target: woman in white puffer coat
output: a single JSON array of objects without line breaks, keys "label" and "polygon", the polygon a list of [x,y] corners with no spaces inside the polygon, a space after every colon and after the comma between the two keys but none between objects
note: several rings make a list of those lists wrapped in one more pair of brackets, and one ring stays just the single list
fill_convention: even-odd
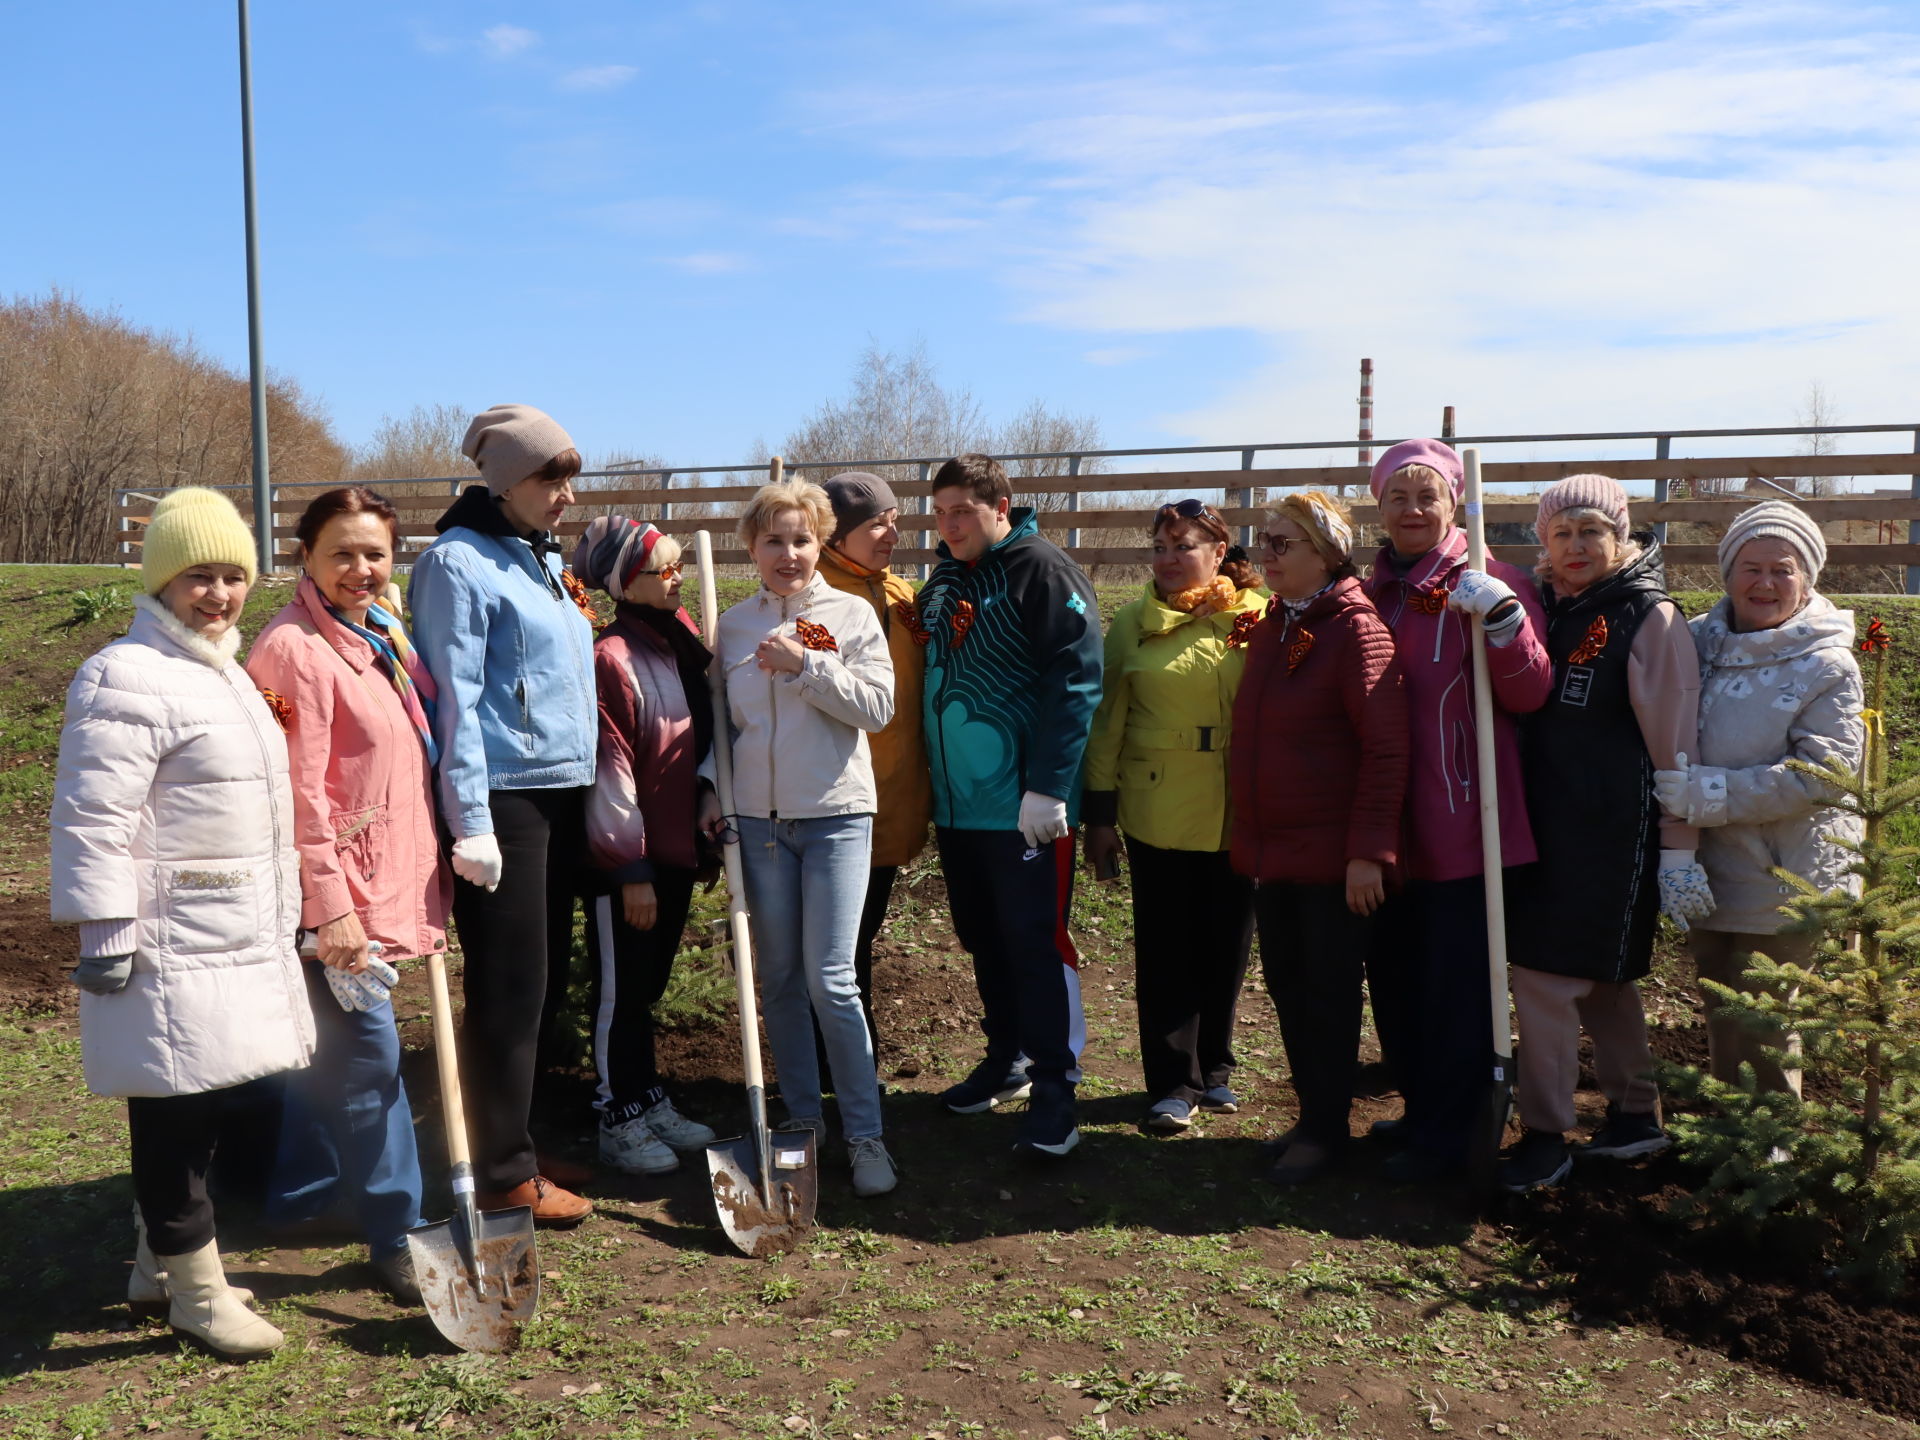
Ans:
[{"label": "woman in white puffer coat", "polygon": [[[1701,977],[1737,990],[1751,990],[1745,975],[1756,950],[1778,963],[1810,964],[1813,938],[1779,933],[1786,920],[1780,909],[1794,894],[1772,871],[1783,868],[1826,891],[1859,884],[1848,870],[1852,857],[1834,838],[1859,839],[1860,821],[1833,806],[1828,786],[1788,762],[1857,768],[1864,750],[1863,687],[1854,653],[1855,617],[1815,591],[1827,549],[1817,525],[1790,502],[1770,501],[1745,511],[1730,524],[1718,550],[1726,597],[1690,625],[1700,660],[1699,757],[1655,774],[1656,794],[1669,813],[1699,829],[1699,856],[1717,906],[1707,919],[1695,921],[1687,942]],[[1743,1064],[1752,1066],[1759,1088],[1800,1093],[1800,1072],[1781,1059],[1798,1048],[1792,1035],[1748,1027],[1708,997],[1707,1016],[1711,1075],[1737,1085]]]},{"label": "woman in white puffer coat", "polygon": [[255,573],[252,537],[229,501],[212,490],[188,488],[169,493],[153,512],[144,542],[142,595],[130,633],[85,661],[69,687],[52,816],[52,919],[79,923],[82,1048],[87,1086],[97,1094],[127,1098],[138,1237],[130,1304],[166,1308],[172,1326],[231,1356],[274,1350],[284,1337],[225,1284],[206,1185],[224,1089],[306,1064],[314,1046],[313,1021],[294,941],[302,906],[287,745],[271,704],[235,659],[241,637],[236,624]]}]

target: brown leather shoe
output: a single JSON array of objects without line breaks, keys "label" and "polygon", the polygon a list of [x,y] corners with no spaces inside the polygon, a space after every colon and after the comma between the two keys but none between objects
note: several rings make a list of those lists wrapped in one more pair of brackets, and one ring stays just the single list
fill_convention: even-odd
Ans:
[{"label": "brown leather shoe", "polygon": [[587,1165],[553,1156],[536,1153],[536,1163],[540,1174],[562,1186],[575,1187],[586,1184],[594,1178],[594,1173]]},{"label": "brown leather shoe", "polygon": [[537,1176],[505,1192],[479,1192],[475,1199],[481,1211],[494,1211],[520,1206],[531,1207],[535,1224],[547,1228],[567,1228],[578,1224],[593,1212],[592,1201],[565,1190],[543,1175]]}]

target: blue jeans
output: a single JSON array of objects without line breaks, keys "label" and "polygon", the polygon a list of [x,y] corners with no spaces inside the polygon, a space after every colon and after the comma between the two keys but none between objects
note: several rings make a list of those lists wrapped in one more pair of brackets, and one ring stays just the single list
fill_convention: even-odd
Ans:
[{"label": "blue jeans", "polygon": [[870,869],[871,815],[846,815],[778,821],[742,816],[738,824],[762,1009],[782,1096],[791,1117],[820,1117],[823,1105],[814,1036],[815,1017],[825,1046],[844,1132],[849,1140],[880,1136],[883,1128],[872,1040],[861,1007],[855,969],[855,949]]},{"label": "blue jeans", "polygon": [[400,1073],[401,1048],[390,1004],[368,1012],[344,1012],[328,987],[318,961],[302,962],[316,1028],[316,1048],[310,1067],[288,1073],[278,1149],[265,1207],[268,1220],[289,1223],[315,1219],[340,1203],[356,1214],[374,1260],[385,1259],[405,1249],[405,1233],[421,1223],[422,1179],[411,1112]]}]

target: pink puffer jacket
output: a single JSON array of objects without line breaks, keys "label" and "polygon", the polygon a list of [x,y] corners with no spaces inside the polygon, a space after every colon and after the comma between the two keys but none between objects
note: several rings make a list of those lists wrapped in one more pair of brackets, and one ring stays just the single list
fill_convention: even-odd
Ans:
[{"label": "pink puffer jacket", "polygon": [[[1380,551],[1364,588],[1393,633],[1405,679],[1411,728],[1407,872],[1415,880],[1449,881],[1483,873],[1477,789],[1478,766],[1470,641],[1472,618],[1446,608],[1445,599],[1466,567],[1467,537],[1457,527],[1434,549],[1416,560],[1403,578],[1395,574],[1387,547]],[[1543,644],[1545,621],[1535,582],[1515,566],[1491,559],[1487,572],[1513,588],[1528,618],[1509,646],[1488,649],[1494,720],[1503,866],[1533,862],[1538,858],[1527,815],[1514,717],[1540,709],[1552,688],[1552,665]]]},{"label": "pink puffer jacket", "polygon": [[[422,740],[369,644],[331,616],[314,582],[303,577],[293,598],[261,632],[245,665],[258,685],[281,696],[291,763],[302,890],[302,926],[312,929],[353,909],[389,961],[444,949],[452,883],[437,842],[431,774]],[[413,672],[422,693],[430,696],[432,682],[422,665]]]}]

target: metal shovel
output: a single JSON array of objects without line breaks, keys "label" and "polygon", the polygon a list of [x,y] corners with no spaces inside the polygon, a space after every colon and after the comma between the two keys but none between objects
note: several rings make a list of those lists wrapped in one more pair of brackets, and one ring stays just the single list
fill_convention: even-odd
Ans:
[{"label": "metal shovel", "polygon": [[[746,1255],[760,1258],[791,1251],[814,1222],[818,1187],[817,1158],[811,1133],[771,1135],[767,1122],[751,944],[741,859],[737,841],[723,846],[750,1128],[747,1135],[717,1142],[706,1150],[717,1213],[729,1240]],[[715,718],[713,741],[718,796],[723,815],[733,816],[732,756],[723,668],[716,660],[709,670]],[[696,533],[703,629],[707,645],[717,653],[718,610],[710,534],[705,529]],[[774,479],[779,479],[779,461],[774,459]]]},{"label": "metal shovel", "polygon": [[464,1351],[493,1354],[509,1352],[518,1345],[521,1325],[535,1314],[539,1296],[539,1274],[531,1206],[481,1213],[477,1204],[443,955],[433,952],[428,959],[437,1066],[442,1095],[456,1211],[448,1221],[413,1229],[407,1237],[425,1307],[441,1334]]}]

